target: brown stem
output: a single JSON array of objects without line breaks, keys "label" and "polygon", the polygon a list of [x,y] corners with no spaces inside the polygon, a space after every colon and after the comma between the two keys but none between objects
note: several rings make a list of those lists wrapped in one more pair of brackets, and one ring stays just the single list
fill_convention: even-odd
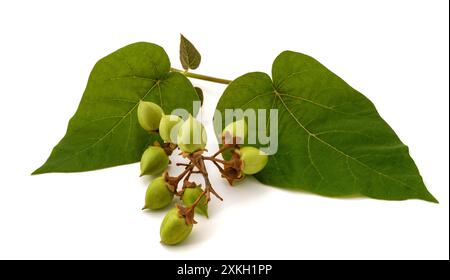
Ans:
[{"label": "brown stem", "polygon": [[201,157],[200,162],[201,167],[200,171],[203,171],[202,174],[204,178],[205,182],[205,189],[208,202],[210,199],[210,193],[213,193],[219,200],[223,201],[223,200],[214,189],[211,184],[206,168],[203,157]]},{"label": "brown stem", "polygon": [[205,189],[202,193],[194,202],[190,207],[193,209],[198,205],[202,198],[206,195],[207,191]]},{"label": "brown stem", "polygon": [[[179,214],[185,217],[187,224],[193,224],[197,223],[194,219],[195,209],[203,198],[206,197],[206,204],[211,200],[211,194],[215,195],[219,200],[223,201],[223,198],[216,192],[211,183],[205,163],[206,160],[212,161],[221,173],[223,177],[227,179],[230,184],[232,184],[234,180],[241,178],[240,173],[240,162],[238,154],[233,155],[232,159],[226,160],[218,159],[217,157],[226,150],[238,147],[236,144],[228,144],[222,146],[213,156],[204,156],[203,154],[206,150],[199,151],[191,154],[185,153],[181,153],[184,157],[189,159],[189,163],[177,163],[177,166],[185,166],[185,170],[181,174],[176,177],[169,177],[166,173],[166,179],[172,184],[176,186],[175,194],[181,196],[187,187],[191,187],[193,183],[189,181],[192,174],[201,174],[204,180],[204,189],[202,192],[190,206],[186,207],[180,205],[176,205],[179,210]],[[179,193],[177,190],[179,181],[184,178],[183,188]],[[219,163],[223,165],[224,167],[220,166]]]},{"label": "brown stem", "polygon": [[237,145],[231,144],[224,144],[216,153],[211,156],[211,157],[215,158],[219,155],[223,153],[225,151],[232,148],[236,148]]},{"label": "brown stem", "polygon": [[[177,150],[177,145],[172,143],[164,143],[161,147],[163,148],[165,152],[168,156],[172,155],[173,152],[176,148]],[[159,146],[159,144],[157,141],[156,144],[157,142]]]},{"label": "brown stem", "polygon": [[212,161],[214,165],[218,168],[221,173],[223,173],[224,169],[215,161]]},{"label": "brown stem", "polygon": [[194,164],[190,163],[189,163],[186,167],[184,171],[176,177],[170,177],[166,171],[163,176],[164,176],[166,181],[173,189],[171,190],[175,195],[180,196],[182,195],[182,192],[178,192],[178,186],[180,181],[187,175],[191,176],[190,175],[190,174],[195,166]]},{"label": "brown stem", "polygon": [[205,160],[210,160],[208,161],[216,162],[220,163],[225,164],[228,162],[220,159],[218,159],[214,157],[204,157]]},{"label": "brown stem", "polygon": [[195,183],[191,183],[189,180],[192,173],[193,173],[193,169],[191,169],[186,176],[183,182],[181,193],[181,195],[183,194],[186,188],[190,187],[194,184],[195,186]]},{"label": "brown stem", "polygon": [[182,173],[178,176],[177,177],[177,178],[179,181],[185,177],[185,176],[191,172],[194,167],[195,166],[191,164],[189,165],[188,165]]},{"label": "brown stem", "polygon": [[[193,154],[189,156],[192,164],[198,169],[198,173],[202,174],[204,180],[205,186],[204,190],[189,207],[183,208],[179,210],[185,215],[187,223],[195,223],[194,216],[194,211],[197,206],[200,202],[203,197],[206,197],[206,203],[210,202],[210,193],[214,194],[219,200],[223,201],[219,194],[215,191],[209,179],[209,175],[204,162],[205,159],[200,152],[199,154]],[[190,170],[189,176],[195,171]]]},{"label": "brown stem", "polygon": [[[235,144],[226,144],[221,147],[218,152],[217,152],[212,156],[204,156],[203,159],[208,160],[214,163],[214,164],[218,169],[224,178],[228,181],[230,185],[233,185],[234,181],[239,180],[243,178],[242,167],[242,162],[238,153],[232,153],[231,158],[227,160],[218,159],[217,156],[226,150],[230,149],[239,148],[239,145]],[[219,163],[223,165],[223,167],[220,166]]]}]

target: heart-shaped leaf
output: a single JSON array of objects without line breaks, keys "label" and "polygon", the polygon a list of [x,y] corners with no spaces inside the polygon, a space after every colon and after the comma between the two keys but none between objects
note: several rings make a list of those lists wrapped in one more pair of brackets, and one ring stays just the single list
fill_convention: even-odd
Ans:
[{"label": "heart-shaped leaf", "polygon": [[180,61],[184,70],[195,69],[199,67],[201,60],[201,55],[192,43],[182,35],[180,35]]},{"label": "heart-shaped leaf", "polygon": [[197,93],[188,79],[180,73],[170,72],[170,61],[165,51],[159,46],[149,43],[141,42],[129,45],[116,51],[97,62],[92,71],[85,91],[75,115],[70,120],[66,134],[53,150],[50,156],[43,166],[36,170],[33,174],[38,174],[52,172],[70,172],[87,171],[131,163],[139,161],[143,151],[149,143],[160,140],[159,136],[146,133],[138,124],[136,111],[140,100],[150,101],[159,104],[167,114],[174,109],[183,108],[192,113],[192,102],[198,100]]},{"label": "heart-shaped leaf", "polygon": [[300,189],[327,196],[338,196],[361,195],[379,199],[393,200],[420,199],[438,202],[427,190],[416,166],[409,154],[408,149],[400,140],[388,124],[380,117],[372,103],[364,96],[313,58],[299,53],[287,51],[280,54],[274,62],[272,70],[273,81],[267,74],[258,72],[246,74],[233,81],[226,89],[216,108],[222,113],[223,125],[226,119],[224,115],[225,109],[278,109],[278,152],[270,156],[268,166],[255,176],[263,183],[284,188]]}]

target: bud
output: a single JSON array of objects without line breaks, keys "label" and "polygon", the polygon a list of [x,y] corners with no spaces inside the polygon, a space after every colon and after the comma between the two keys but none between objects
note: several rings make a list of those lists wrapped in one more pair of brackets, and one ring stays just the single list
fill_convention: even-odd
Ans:
[{"label": "bud", "polygon": [[264,153],[258,149],[254,147],[246,146],[248,147],[242,147],[238,152],[242,161],[244,174],[249,174],[247,175],[255,174],[261,171],[266,165],[268,161],[268,156]]},{"label": "bud", "polygon": [[233,122],[226,126],[222,133],[222,136],[225,137],[225,144],[233,144],[233,143],[232,139],[227,139],[233,137],[239,138],[237,140],[237,144],[243,144],[248,134],[248,128],[247,123],[244,118],[240,120],[235,122]]},{"label": "bud", "polygon": [[189,153],[193,153],[200,150],[204,149],[206,145],[207,138],[205,129],[202,123],[201,123],[195,119],[190,115],[188,119],[182,124],[178,132],[177,139],[177,143],[180,148],[183,152]]},{"label": "bud", "polygon": [[163,177],[158,177],[152,181],[148,187],[146,194],[145,201],[145,205],[143,209],[149,209],[154,210],[163,208],[167,206],[171,203],[173,199],[174,193],[169,190],[167,183]]},{"label": "bud", "polygon": [[[198,186],[185,188],[183,194],[181,198],[185,206],[188,207],[192,205],[196,200],[197,198],[203,194],[203,190],[199,184]],[[195,208],[195,211],[200,214],[205,216],[208,217],[208,205],[206,200],[206,196],[203,196],[200,200],[200,201]]]},{"label": "bud", "polygon": [[140,166],[141,172],[141,176],[146,175],[161,175],[163,171],[167,168],[169,163],[169,159],[163,148],[155,146],[149,146],[144,152],[141,159]]},{"label": "bud", "polygon": [[179,210],[176,208],[172,208],[166,215],[163,220],[161,225],[160,230],[161,243],[169,245],[175,245],[185,240],[188,236],[192,230],[193,226],[192,224],[188,225],[184,217],[179,214]]},{"label": "bud", "polygon": [[163,115],[160,121],[159,128],[159,133],[164,142],[169,143],[176,143],[177,134],[179,129],[183,122],[183,120],[179,117],[175,115]]},{"label": "bud", "polygon": [[159,124],[162,116],[164,113],[161,107],[153,102],[141,101],[140,100],[137,111],[138,121],[142,128],[147,131],[155,131],[159,128]]}]

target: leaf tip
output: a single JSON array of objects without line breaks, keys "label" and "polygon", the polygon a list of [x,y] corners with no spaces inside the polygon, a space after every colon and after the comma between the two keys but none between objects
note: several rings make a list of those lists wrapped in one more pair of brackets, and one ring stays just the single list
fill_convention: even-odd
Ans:
[{"label": "leaf tip", "polygon": [[419,198],[425,201],[437,204],[439,204],[439,201],[427,190],[425,190],[425,191],[421,197]]},{"label": "leaf tip", "polygon": [[429,194],[429,196],[427,200],[428,201],[436,204],[440,204],[439,200],[434,197],[433,195]]},{"label": "leaf tip", "polygon": [[46,173],[42,171],[42,167],[39,167],[39,168],[33,171],[30,175],[32,176],[39,175],[44,173]]}]

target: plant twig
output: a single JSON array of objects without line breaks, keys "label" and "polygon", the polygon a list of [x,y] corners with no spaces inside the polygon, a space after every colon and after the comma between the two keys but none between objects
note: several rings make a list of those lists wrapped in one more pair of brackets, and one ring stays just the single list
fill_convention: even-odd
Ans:
[{"label": "plant twig", "polygon": [[[192,174],[201,174],[204,180],[204,188],[202,192],[190,206],[185,207],[181,205],[177,205],[180,215],[184,216],[187,224],[193,224],[197,223],[194,219],[195,209],[203,198],[205,198],[205,205],[211,200],[211,194],[215,195],[219,200],[223,201],[223,198],[216,192],[211,183],[205,163],[206,160],[211,161],[217,168],[224,178],[226,178],[231,186],[234,180],[242,179],[240,167],[241,166],[239,158],[236,158],[237,154],[232,156],[231,160],[224,160],[216,158],[225,151],[229,149],[233,149],[238,146],[235,144],[228,144],[222,146],[216,153],[211,156],[204,156],[203,153],[207,150],[202,150],[191,154],[185,153],[181,153],[185,158],[189,159],[189,163],[177,163],[177,166],[185,166],[184,172],[175,177],[171,177],[165,172],[165,177],[168,183],[174,188],[173,192],[180,197],[182,196],[186,188],[191,187],[196,183],[188,181]],[[178,192],[178,183],[184,178],[182,189]]]},{"label": "plant twig", "polygon": [[208,81],[227,85],[231,83],[232,81],[230,80],[219,78],[214,77],[200,74],[189,72],[182,70],[174,68],[171,68],[171,71],[180,73],[187,77]]}]

